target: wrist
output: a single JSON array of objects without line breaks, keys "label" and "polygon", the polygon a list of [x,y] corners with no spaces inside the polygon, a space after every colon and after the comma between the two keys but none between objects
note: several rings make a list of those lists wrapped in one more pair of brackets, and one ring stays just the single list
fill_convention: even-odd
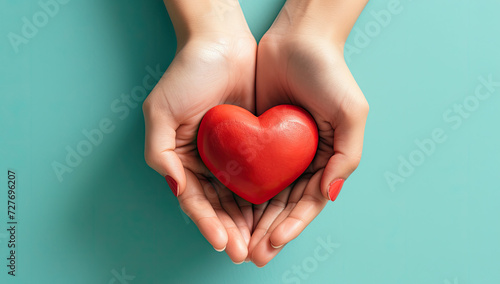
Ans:
[{"label": "wrist", "polygon": [[252,35],[247,24],[240,6],[237,0],[202,1],[194,0],[164,0],[175,30],[177,39],[178,49],[182,48],[188,41],[201,39],[219,41],[224,38]]},{"label": "wrist", "polygon": [[342,48],[353,26],[368,0],[287,0],[284,6],[270,30],[274,34],[288,35],[315,38],[320,39],[322,38]]},{"label": "wrist", "polygon": [[279,14],[272,26],[270,31],[275,34],[280,34],[284,35],[289,34],[299,36],[321,37],[333,41],[341,41],[341,37],[337,32],[334,18],[333,20],[332,13],[331,0],[288,0]]},{"label": "wrist", "polygon": [[281,26],[277,20],[260,41],[259,45],[272,45],[284,53],[292,53],[298,49],[320,48],[326,51],[335,52],[343,54],[345,42],[342,38],[335,36],[335,34],[329,35],[318,33],[313,31],[309,31],[310,26],[306,25],[305,27],[298,25],[295,27],[286,27],[286,25]]}]

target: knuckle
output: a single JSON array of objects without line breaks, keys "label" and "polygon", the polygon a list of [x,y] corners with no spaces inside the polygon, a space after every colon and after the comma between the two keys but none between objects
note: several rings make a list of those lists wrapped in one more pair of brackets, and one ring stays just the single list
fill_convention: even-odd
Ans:
[{"label": "knuckle", "polygon": [[151,99],[148,98],[150,97],[147,97],[142,104],[142,109],[144,113],[146,113],[150,112],[151,108]]},{"label": "knuckle", "polygon": [[292,220],[293,220],[299,224],[299,226],[304,227],[306,227],[308,225],[308,221],[301,216],[295,216],[291,215],[287,217],[291,219]]},{"label": "knuckle", "polygon": [[285,209],[286,205],[287,205],[286,202],[285,202],[281,200],[276,199],[272,199],[270,202],[271,207],[272,206],[276,206],[276,207],[281,209]]},{"label": "knuckle", "polygon": [[368,103],[366,99],[364,97],[363,100],[360,101],[358,107],[360,111],[366,114],[368,114],[370,108]]},{"label": "knuckle", "polygon": [[350,121],[358,121],[362,119],[366,119],[369,111],[369,105],[366,99],[363,96],[355,98],[352,98],[343,102],[340,108],[340,112],[344,118]]},{"label": "knuckle", "polygon": [[148,166],[152,167],[153,169],[156,164],[153,153],[148,149],[147,148],[144,152],[144,158]]},{"label": "knuckle", "polygon": [[363,96],[362,98],[355,100],[354,99],[351,103],[352,114],[357,116],[359,114],[363,115],[367,115],[369,110],[369,105],[365,98]]},{"label": "knuckle", "polygon": [[219,196],[220,203],[223,204],[230,204],[235,201],[234,200],[234,199],[232,195],[221,195],[223,196]]},{"label": "knuckle", "polygon": [[304,194],[304,197],[303,195],[302,200],[306,201],[312,204],[314,205],[312,206],[322,206],[322,203],[323,205],[325,200],[324,200],[323,196],[321,196],[310,194]]},{"label": "knuckle", "polygon": [[361,160],[361,154],[351,157],[347,158],[346,163],[347,167],[349,171],[350,172],[354,172],[357,168]]}]

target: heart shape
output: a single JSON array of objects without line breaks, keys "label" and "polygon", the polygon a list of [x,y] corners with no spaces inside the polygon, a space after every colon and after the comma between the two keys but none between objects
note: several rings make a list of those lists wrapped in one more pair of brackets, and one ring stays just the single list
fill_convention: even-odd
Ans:
[{"label": "heart shape", "polygon": [[216,178],[237,195],[254,204],[260,204],[272,198],[296,180],[306,169],[314,158],[318,143],[318,132],[316,124],[311,115],[302,108],[291,105],[281,105],[273,107],[257,117],[244,108],[232,105],[218,105],[209,110],[202,119],[199,129],[197,140],[197,146],[202,160]]}]

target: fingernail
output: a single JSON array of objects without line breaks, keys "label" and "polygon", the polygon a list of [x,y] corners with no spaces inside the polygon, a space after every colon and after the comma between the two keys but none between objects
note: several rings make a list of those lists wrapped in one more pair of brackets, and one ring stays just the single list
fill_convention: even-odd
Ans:
[{"label": "fingernail", "polygon": [[344,183],[344,179],[337,179],[331,183],[329,187],[328,196],[331,201],[335,201]]},{"label": "fingernail", "polygon": [[284,246],[284,244],[280,245],[281,246],[276,246],[271,243],[271,245],[274,249],[278,249]]},{"label": "fingernail", "polygon": [[214,248],[217,252],[221,252],[225,250],[226,248],[225,246],[223,249],[219,250],[214,247]]},{"label": "fingernail", "polygon": [[243,263],[245,261],[238,262],[240,263],[236,262],[233,261],[234,264],[239,265]]},{"label": "fingernail", "polygon": [[166,175],[165,178],[171,190],[176,197],[178,196],[178,192],[179,190],[177,182],[171,177],[168,175]]}]

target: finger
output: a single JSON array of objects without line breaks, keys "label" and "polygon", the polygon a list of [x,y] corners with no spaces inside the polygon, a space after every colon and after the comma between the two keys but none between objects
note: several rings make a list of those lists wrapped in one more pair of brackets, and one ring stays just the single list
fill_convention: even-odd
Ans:
[{"label": "finger", "polygon": [[[295,205],[294,203],[287,203],[286,207],[279,213],[275,216],[270,225],[265,232],[259,230],[259,235],[256,235],[256,242],[258,239],[258,243],[252,248],[250,256],[255,265],[259,267],[263,267],[279,253],[284,246],[274,247],[270,241],[271,232],[273,232],[276,227],[278,227],[281,222],[285,220],[291,210]],[[258,238],[261,233],[263,235],[259,238]]]},{"label": "finger", "polygon": [[221,208],[214,210],[224,226],[227,233],[228,238],[227,245],[225,251],[230,258],[235,264],[239,264],[243,262],[247,257],[248,253],[248,249],[240,230],[236,225],[231,217],[227,214],[228,213]]},{"label": "finger", "polygon": [[254,204],[253,207],[253,223],[252,232],[254,231],[261,218],[265,211],[269,203],[269,201],[267,201],[261,204]]},{"label": "finger", "polygon": [[279,248],[275,248],[271,245],[270,238],[270,234],[265,234],[262,238],[258,245],[254,249],[251,256],[252,261],[257,267],[261,268],[268,264],[284,247],[283,245]]},{"label": "finger", "polygon": [[[301,197],[305,187],[307,185],[308,179],[300,179],[294,186],[290,188],[290,193],[284,209],[279,212],[277,216],[274,216],[271,224],[267,226],[265,233],[259,238],[256,235],[256,240],[258,239],[258,243],[254,246],[250,253],[250,248],[249,253],[253,262],[259,267],[263,267],[279,253],[284,246],[274,247],[270,241],[270,237],[275,228],[279,226],[287,217],[296,205],[297,202]],[[268,214],[266,209],[265,215]]]},{"label": "finger", "polygon": [[249,247],[249,254],[250,258],[255,265],[259,267],[263,267],[273,258],[277,255],[282,248],[273,248],[269,240],[270,234],[269,232],[274,230],[275,227],[286,218],[287,214],[283,214],[291,206],[287,201],[282,199],[275,203],[272,199],[270,203],[256,229],[252,237],[251,243]]},{"label": "finger", "polygon": [[337,197],[344,182],[358,166],[360,161],[363,146],[364,132],[367,114],[368,114],[368,105],[364,99],[362,102],[352,106],[349,111],[351,114],[344,115],[334,130],[334,137],[333,146],[334,154],[327,162],[321,182],[321,191],[324,197],[328,200],[334,201]]},{"label": "finger", "polygon": [[327,202],[323,197],[321,193],[318,189],[322,175],[323,175],[322,171],[318,171],[310,180],[305,188],[302,196],[298,201],[296,205],[290,212],[288,216],[271,232],[270,240],[272,247],[280,247],[294,239],[301,233],[322,210],[325,206]]},{"label": "finger", "polygon": [[[252,249],[254,245],[258,243],[254,239],[256,235],[255,233],[255,229],[260,221],[264,212],[267,207],[270,201],[266,201],[266,202],[259,204],[253,204],[253,217],[252,232],[251,239],[249,245],[249,256],[251,253],[251,249]],[[246,257],[248,258],[244,261],[250,261],[250,257]]]},{"label": "finger", "polygon": [[265,210],[255,228],[252,235],[248,249],[249,251],[249,256],[251,256],[255,247],[259,244],[262,239],[266,234],[268,230],[276,219],[285,208],[290,194],[291,187],[288,187],[273,198],[269,202]]},{"label": "finger", "polygon": [[239,229],[244,240],[246,248],[247,247],[250,239],[250,229],[237,203],[233,196],[233,194],[228,188],[217,182],[216,188],[217,187],[220,203],[222,207],[228,214]]},{"label": "finger", "polygon": [[[242,233],[241,230],[245,228],[246,224],[241,213],[228,189],[221,185],[214,182],[216,192],[215,196],[213,192],[207,192],[207,196],[215,211],[225,228],[228,235],[228,242],[225,251],[234,263],[239,264],[245,260],[248,254],[248,248]],[[239,223],[242,229],[238,226],[234,219]],[[237,217],[233,219],[232,215],[236,215]],[[247,227],[246,233],[249,234]],[[230,200],[228,196],[232,197]]]},{"label": "finger", "polygon": [[146,100],[143,106],[146,132],[145,139],[145,159],[148,165],[159,173],[164,176],[170,188],[176,197],[182,194],[186,186],[186,174],[182,163],[179,157],[174,151],[176,147],[176,129],[180,126],[171,117],[155,110],[155,106],[150,103]]},{"label": "finger", "polygon": [[250,234],[252,234],[253,228],[253,210],[252,203],[249,202],[245,200],[237,195],[233,195],[239,207],[247,225],[249,229]]},{"label": "finger", "polygon": [[[178,198],[180,204],[183,211],[191,218],[207,241],[218,251],[222,251],[226,248],[228,241],[228,234],[223,224],[219,218],[207,196],[212,196],[217,195],[212,185],[208,182],[204,180],[203,185],[191,171],[187,170],[187,184],[185,193]],[[218,202],[217,197],[211,202]]]}]

